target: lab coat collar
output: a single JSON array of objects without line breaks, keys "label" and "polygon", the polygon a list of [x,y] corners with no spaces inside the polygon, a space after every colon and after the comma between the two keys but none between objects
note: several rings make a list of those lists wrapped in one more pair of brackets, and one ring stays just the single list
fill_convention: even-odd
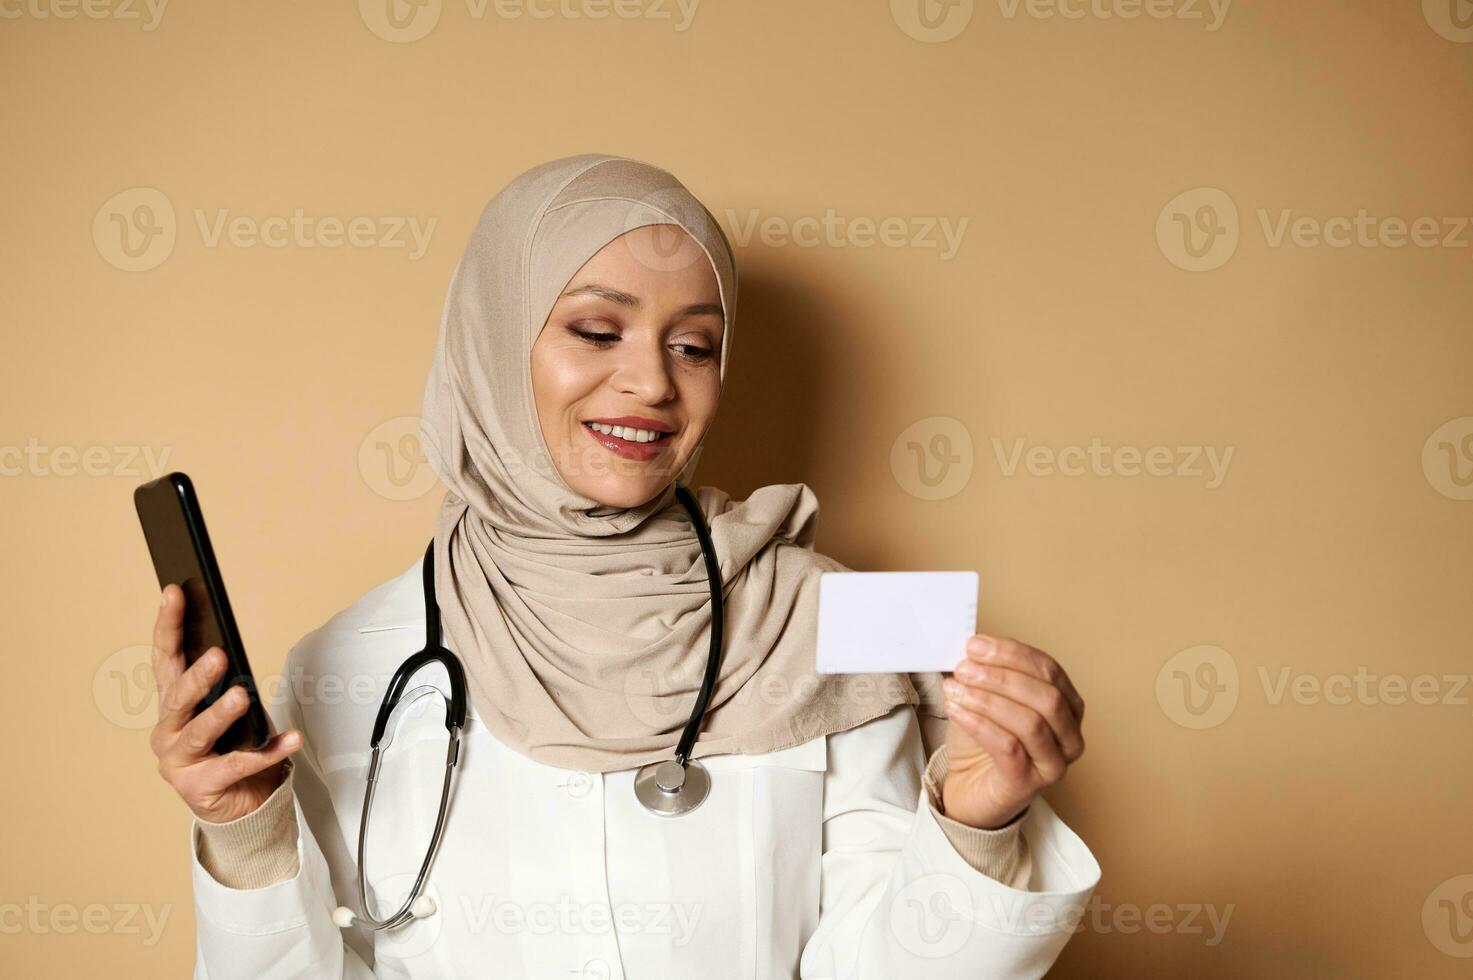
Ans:
[{"label": "lab coat collar", "polygon": [[423,555],[406,570],[396,578],[379,586],[381,593],[372,612],[358,628],[358,633],[368,633],[394,629],[425,628],[425,615],[422,582],[422,570]]}]

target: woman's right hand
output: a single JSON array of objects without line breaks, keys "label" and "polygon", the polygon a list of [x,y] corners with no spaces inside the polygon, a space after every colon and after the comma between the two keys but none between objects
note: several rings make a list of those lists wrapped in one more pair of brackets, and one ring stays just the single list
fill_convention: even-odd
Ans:
[{"label": "woman's right hand", "polygon": [[224,823],[252,813],[280,786],[285,773],[285,760],[303,745],[302,733],[294,730],[272,736],[263,748],[214,754],[212,744],[246,711],[250,701],[243,687],[236,685],[207,709],[194,716],[194,708],[226,670],[227,659],[222,648],[212,647],[186,670],[181,650],[185,599],[182,589],[172,583],[164,588],[154,630],[152,664],[159,696],[159,720],[152,731],[151,747],[158,760],[158,772],[202,822]]}]

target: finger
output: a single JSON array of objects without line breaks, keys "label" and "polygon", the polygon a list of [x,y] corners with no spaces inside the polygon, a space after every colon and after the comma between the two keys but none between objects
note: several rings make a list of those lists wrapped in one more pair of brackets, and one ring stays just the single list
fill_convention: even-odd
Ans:
[{"label": "finger", "polygon": [[222,648],[212,646],[166,690],[160,699],[160,728],[167,732],[178,732],[183,730],[193,716],[195,707],[224,673],[228,661]]},{"label": "finger", "polygon": [[1057,782],[1065,773],[1067,766],[1062,750],[1047,721],[1036,711],[999,694],[962,684],[954,679],[949,679],[944,685],[950,699],[992,721],[1009,732],[1020,741],[1040,775],[1049,783]]},{"label": "finger", "polygon": [[1084,746],[1079,723],[1065,694],[1058,688],[1030,674],[992,664],[984,665],[968,659],[959,664],[954,677],[966,686],[995,692],[1032,709],[1047,721],[1067,761],[1073,762],[1083,754]]},{"label": "finger", "polygon": [[272,737],[264,746],[258,749],[241,749],[207,759],[199,764],[198,785],[207,792],[222,792],[244,779],[270,768],[300,749],[304,743],[300,731],[294,729]]},{"label": "finger", "polygon": [[184,670],[182,652],[184,602],[182,589],[171,583],[161,591],[161,601],[154,627],[152,664],[157,689],[161,693],[174,683]]},{"label": "finger", "polygon": [[1014,736],[989,719],[948,699],[945,703],[945,710],[951,722],[957,725],[974,738],[979,745],[989,756],[1001,774],[1010,782],[1016,785],[1032,785],[1032,764],[1022,743]]},{"label": "finger", "polygon": [[978,634],[969,639],[967,646],[967,657],[980,663],[994,663],[1026,672],[1059,688],[1069,702],[1076,718],[1082,721],[1085,704],[1071,680],[1061,666],[1047,653],[1015,640]]},{"label": "finger", "polygon": [[169,754],[169,761],[176,766],[190,765],[212,755],[214,744],[236,720],[245,714],[249,707],[250,699],[246,690],[239,685],[234,685],[210,706],[187,722],[178,735]]}]

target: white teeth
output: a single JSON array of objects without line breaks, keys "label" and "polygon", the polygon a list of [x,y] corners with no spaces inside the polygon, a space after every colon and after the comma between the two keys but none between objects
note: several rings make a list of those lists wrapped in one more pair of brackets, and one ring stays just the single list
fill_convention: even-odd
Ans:
[{"label": "white teeth", "polygon": [[621,426],[612,426],[596,422],[588,422],[589,427],[601,433],[610,435],[630,441],[643,443],[654,441],[662,434],[654,431]]}]

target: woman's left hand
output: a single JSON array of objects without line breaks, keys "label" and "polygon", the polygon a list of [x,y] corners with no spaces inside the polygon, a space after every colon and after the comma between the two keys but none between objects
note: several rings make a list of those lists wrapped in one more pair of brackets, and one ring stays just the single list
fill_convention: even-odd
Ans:
[{"label": "woman's left hand", "polygon": [[977,635],[968,640],[967,655],[944,683],[945,709],[950,720],[947,736],[949,769],[942,788],[944,814],[952,819],[981,829],[996,829],[1008,823],[1030,805],[1039,792],[1059,781],[1085,750],[1081,730],[1084,702],[1064,671],[1050,655],[1015,640]]}]

